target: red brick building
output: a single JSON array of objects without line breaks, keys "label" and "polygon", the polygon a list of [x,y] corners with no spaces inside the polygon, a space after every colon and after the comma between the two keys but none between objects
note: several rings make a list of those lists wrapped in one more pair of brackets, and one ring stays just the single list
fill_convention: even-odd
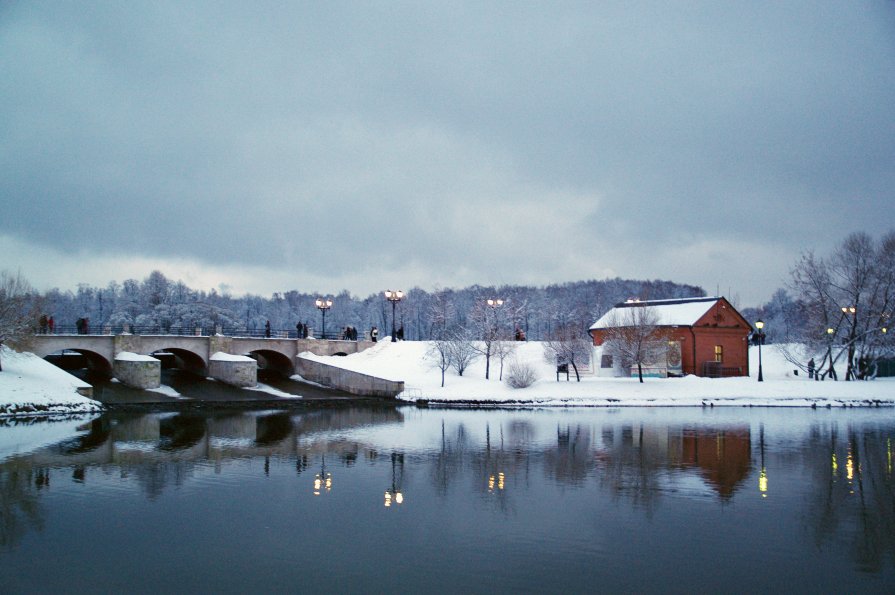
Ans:
[{"label": "red brick building", "polygon": [[[625,308],[650,307],[657,319],[656,332],[662,340],[668,342],[665,357],[660,357],[645,371],[645,375],[655,376],[684,375],[689,374],[712,377],[749,375],[748,340],[752,327],[724,297],[706,297],[665,300],[643,301],[631,300],[618,304],[592,325],[589,330],[596,348],[603,348],[606,329],[619,320],[625,320]],[[598,375],[627,375],[628,371],[621,363],[613,360],[609,350],[600,349],[597,357]]]}]

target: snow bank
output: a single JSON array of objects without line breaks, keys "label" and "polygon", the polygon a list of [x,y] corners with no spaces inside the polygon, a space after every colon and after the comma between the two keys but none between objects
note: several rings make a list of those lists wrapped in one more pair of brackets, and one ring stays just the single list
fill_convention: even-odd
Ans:
[{"label": "snow bank", "polygon": [[[441,373],[425,356],[430,342],[380,342],[371,349],[347,356],[317,356],[306,353],[302,356],[335,366],[392,380],[404,380],[406,389],[398,398],[413,401],[495,403],[547,406],[787,406],[793,407],[895,405],[895,379],[883,379],[867,382],[817,382],[808,380],[804,373],[794,374],[795,366],[788,362],[776,345],[765,345],[762,350],[763,383],[757,382],[758,358],[757,346],[750,348],[751,377],[709,379],[692,376],[666,379],[646,378],[642,384],[635,378],[609,378],[583,375],[581,382],[576,382],[573,370],[568,383],[563,375],[556,381],[555,367],[544,359],[543,344],[539,342],[520,342],[512,358],[535,369],[539,379],[527,389],[513,389],[500,380],[500,362],[494,357],[491,362],[490,381],[484,378],[485,365],[483,357],[471,365],[460,378],[452,369],[446,373],[445,388],[440,387]],[[509,363],[508,359],[503,367],[505,376]]]},{"label": "snow bank", "polygon": [[230,354],[223,352],[217,352],[212,355],[210,359],[213,361],[221,361],[244,362],[248,361],[252,362],[256,361],[247,356]]},{"label": "snow bank", "polygon": [[115,357],[116,360],[121,361],[157,361],[157,359],[151,356],[147,355],[142,355],[130,352],[119,352]]},{"label": "snow bank", "polygon": [[87,384],[50,363],[30,353],[18,353],[3,345],[0,349],[0,363],[3,369],[0,373],[0,417],[15,416],[95,412],[103,410],[101,404],[77,393],[78,388],[91,388]]}]

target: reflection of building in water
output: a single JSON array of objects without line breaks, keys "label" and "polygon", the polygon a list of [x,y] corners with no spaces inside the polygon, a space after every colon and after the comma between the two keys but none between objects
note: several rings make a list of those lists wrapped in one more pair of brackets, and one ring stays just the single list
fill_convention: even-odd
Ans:
[{"label": "reflection of building in water", "polygon": [[697,467],[705,481],[715,489],[722,498],[730,498],[741,483],[745,481],[751,470],[751,435],[748,427],[719,429],[691,429],[683,430],[680,435],[681,453],[680,463],[686,467]]},{"label": "reflection of building in water", "polygon": [[[751,470],[751,436],[749,427],[703,428],[689,428],[637,424],[618,428],[604,427],[602,433],[602,449],[596,455],[608,468],[621,466],[635,468],[642,473],[655,474],[664,468],[695,469],[706,483],[723,498],[730,498],[741,483],[746,480]],[[630,480],[624,484],[629,488]]]}]

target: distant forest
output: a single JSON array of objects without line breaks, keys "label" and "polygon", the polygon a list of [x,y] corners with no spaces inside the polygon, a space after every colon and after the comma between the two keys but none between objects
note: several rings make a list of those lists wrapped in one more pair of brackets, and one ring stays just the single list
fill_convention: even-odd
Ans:
[{"label": "distant forest", "polygon": [[[347,326],[355,327],[362,336],[374,326],[380,328],[380,338],[391,333],[392,307],[381,292],[360,298],[343,291],[337,295],[323,295],[292,290],[265,297],[248,294],[241,297],[192,289],[180,281],[169,280],[162,272],[155,271],[142,281],[131,279],[99,288],[81,284],[76,291],[49,290],[40,296],[42,313],[53,317],[57,331],[74,330],[77,319],[89,319],[90,332],[121,332],[126,325],[134,332],[194,331],[198,327],[206,334],[219,329],[225,334],[239,333],[262,334],[268,321],[274,335],[294,334],[298,323],[306,324],[315,336],[320,336],[321,313],[314,304],[318,296],[332,299],[332,306],[326,313],[326,336],[336,335]],[[404,328],[404,338],[412,340],[430,339],[435,323],[466,327],[476,305],[488,299],[501,299],[500,318],[509,333],[521,328],[530,340],[545,340],[556,329],[570,325],[578,326],[584,331],[598,318],[615,304],[629,298],[662,299],[706,296],[704,288],[661,280],[645,281],[615,278],[611,279],[572,282],[541,287],[510,285],[496,287],[475,285],[461,289],[436,289],[430,292],[417,288],[410,289],[396,307],[397,326]]]}]

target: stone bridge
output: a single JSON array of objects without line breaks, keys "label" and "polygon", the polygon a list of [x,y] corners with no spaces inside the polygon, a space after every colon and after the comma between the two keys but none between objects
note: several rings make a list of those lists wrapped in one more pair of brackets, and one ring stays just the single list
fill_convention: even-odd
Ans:
[{"label": "stone bridge", "polygon": [[[343,341],[335,340],[206,336],[150,335],[119,334],[115,335],[34,335],[30,351],[43,358],[66,351],[76,352],[87,358],[89,369],[137,388],[158,388],[161,381],[161,360],[151,356],[164,353],[174,356],[177,368],[240,387],[257,385],[257,368],[272,370],[287,378],[297,373],[300,364],[305,374],[309,373],[309,361],[299,357],[301,353],[308,352],[318,355],[346,355],[362,351],[376,344],[370,341]],[[365,379],[360,383],[350,381],[341,385],[333,382],[330,386],[361,395],[373,394],[363,387],[370,383]],[[379,389],[375,396],[393,396],[403,390],[403,383],[395,383],[384,390]]]}]

